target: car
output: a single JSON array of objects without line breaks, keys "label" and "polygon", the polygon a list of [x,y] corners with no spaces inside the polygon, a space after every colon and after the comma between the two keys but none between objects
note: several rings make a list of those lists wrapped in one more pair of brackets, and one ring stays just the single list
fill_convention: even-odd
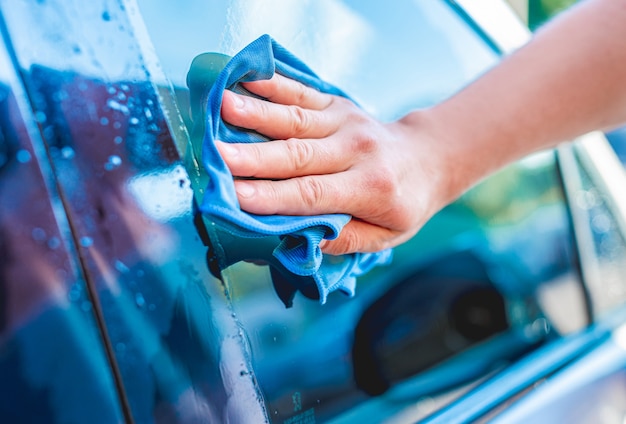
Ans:
[{"label": "car", "polygon": [[375,422],[621,422],[625,416],[626,304],[626,205],[621,191],[626,182],[623,168],[603,133],[588,134],[575,142],[529,156],[483,181],[433,217],[415,237],[394,249],[392,262],[359,277],[355,297],[332,292],[324,305],[299,293],[287,309],[277,294],[277,284],[292,282],[264,260],[276,238],[242,239],[198,211],[207,187],[191,110],[202,100],[185,85],[192,58],[209,51],[231,56],[260,35],[268,33],[379,119],[392,121],[413,108],[426,107],[448,97],[527,41],[530,33],[502,1],[430,0],[390,3],[348,0],[306,2],[237,0],[172,2],[140,0],[73,2],[2,0],[0,4],[0,408],[0,422],[275,423],[289,424]]}]

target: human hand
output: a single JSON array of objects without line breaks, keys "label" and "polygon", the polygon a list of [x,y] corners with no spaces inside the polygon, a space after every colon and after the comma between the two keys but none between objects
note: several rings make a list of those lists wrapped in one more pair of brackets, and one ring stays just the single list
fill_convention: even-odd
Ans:
[{"label": "human hand", "polygon": [[324,252],[334,254],[377,251],[400,244],[412,237],[433,214],[451,200],[446,181],[445,143],[434,143],[426,130],[429,126],[426,112],[415,112],[396,122],[382,124],[345,98],[322,93],[277,74],[271,80],[245,83],[244,88],[268,100],[261,100],[227,91],[223,93],[222,118],[233,125],[254,130],[276,141],[247,144],[216,143],[219,150],[234,177],[254,177],[256,180],[235,180],[235,186],[242,209],[254,214],[311,215],[333,213],[344,213],[354,216],[335,240],[326,241],[322,246]]}]

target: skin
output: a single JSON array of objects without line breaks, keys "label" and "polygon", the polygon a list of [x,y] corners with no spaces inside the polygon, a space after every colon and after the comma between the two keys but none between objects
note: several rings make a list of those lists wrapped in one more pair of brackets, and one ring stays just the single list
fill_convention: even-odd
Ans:
[{"label": "skin", "polygon": [[227,122],[265,134],[276,141],[253,144],[218,144],[218,148],[234,176],[258,178],[235,181],[241,207],[251,213],[264,214],[308,215],[326,213],[347,213],[354,217],[335,240],[325,241],[322,247],[326,253],[337,254],[374,251],[398,245],[413,236],[430,217],[485,177],[509,163],[538,150],[549,148],[590,131],[615,127],[626,121],[626,0],[587,0],[558,17],[539,31],[532,41],[452,97],[428,109],[414,111],[397,121],[388,123],[378,121],[346,99],[321,93],[278,75],[269,80],[247,83],[245,88],[268,100],[259,100],[225,91],[221,115]]}]

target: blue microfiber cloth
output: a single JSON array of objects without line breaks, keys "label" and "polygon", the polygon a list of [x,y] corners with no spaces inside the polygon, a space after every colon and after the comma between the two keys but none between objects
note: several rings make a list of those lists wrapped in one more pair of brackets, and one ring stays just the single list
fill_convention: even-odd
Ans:
[{"label": "blue microfiber cloth", "polygon": [[[277,235],[281,239],[272,254],[300,282],[304,276],[313,279],[317,288],[319,300],[323,304],[331,291],[339,290],[350,296],[354,295],[356,278],[378,265],[389,263],[391,256],[391,250],[374,253],[359,253],[339,256],[323,255],[319,246],[322,239],[335,239],[351,218],[348,214],[335,214],[308,216],[285,216],[281,215],[265,216],[251,214],[241,210],[234,187],[232,175],[213,144],[215,140],[236,143],[251,143],[268,141],[267,137],[255,132],[232,126],[223,121],[220,114],[223,92],[226,88],[240,94],[251,95],[240,83],[271,78],[275,72],[298,81],[326,93],[347,97],[341,90],[319,79],[313,71],[266,34],[251,43],[229,61],[218,75],[208,95],[207,103],[205,129],[202,147],[202,161],[210,180],[199,210],[231,234],[242,238],[257,238]],[[274,283],[277,291],[294,291],[302,287],[302,284],[289,288],[289,277]],[[278,293],[288,305],[294,293]],[[281,277],[273,274],[276,279]]]}]

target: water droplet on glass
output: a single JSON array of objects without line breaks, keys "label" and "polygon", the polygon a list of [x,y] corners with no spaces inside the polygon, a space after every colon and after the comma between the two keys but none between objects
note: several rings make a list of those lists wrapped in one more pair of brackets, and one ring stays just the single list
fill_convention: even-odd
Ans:
[{"label": "water droplet on glass", "polygon": [[91,237],[85,236],[80,238],[80,245],[84,247],[89,247],[93,245],[93,240]]},{"label": "water droplet on glass", "polygon": [[147,119],[150,120],[151,120],[153,116],[151,110],[149,108],[145,108],[144,111],[144,113]]},{"label": "water droplet on glass", "polygon": [[136,293],[135,296],[135,302],[137,305],[137,306],[141,308],[141,307],[145,306],[145,299],[142,294],[143,293]]},{"label": "water droplet on glass", "polygon": [[61,244],[60,240],[56,237],[52,237],[48,240],[47,244],[50,249],[57,249],[60,245]]},{"label": "water droplet on glass", "polygon": [[60,102],[68,98],[69,96],[66,90],[57,90],[53,95],[53,97],[54,101],[59,102]]},{"label": "water droplet on glass", "polygon": [[121,92],[119,92],[117,96],[118,99],[123,101],[124,99],[125,101],[126,97],[125,93]]},{"label": "water droplet on glass", "polygon": [[46,234],[44,230],[41,228],[37,227],[33,229],[31,233],[34,240],[38,241],[42,241],[46,239]]},{"label": "water droplet on glass", "polygon": [[126,273],[130,270],[126,264],[119,260],[116,260],[114,265],[116,270],[120,272],[121,273]]},{"label": "water droplet on glass", "polygon": [[114,139],[115,144],[121,144],[123,140],[124,139],[120,136],[116,136]]},{"label": "water droplet on glass", "polygon": [[121,84],[121,86],[120,86],[123,91],[128,92],[129,90],[129,86],[126,84]]},{"label": "water droplet on glass", "polygon": [[[107,106],[112,110],[114,110],[119,111],[125,114],[129,114],[129,110],[127,106],[122,104],[117,101],[113,99],[108,99],[107,102]],[[121,94],[125,97],[124,93],[119,93]]]},{"label": "water droplet on glass", "polygon": [[66,146],[61,149],[61,153],[62,157],[66,159],[70,159],[74,157],[75,156],[75,152],[72,147]]},{"label": "water droplet on glass", "polygon": [[101,117],[100,122],[100,124],[104,126],[108,125],[109,121],[110,120],[106,117]]},{"label": "water droplet on glass", "polygon": [[68,297],[70,301],[74,302],[80,299],[81,295],[81,291],[80,287],[76,284],[74,284],[71,288],[68,294]]},{"label": "water droplet on glass", "polygon": [[110,21],[111,19],[110,13],[108,11],[104,11],[101,16],[104,21]]},{"label": "water droplet on glass", "polygon": [[137,125],[139,122],[138,118],[134,117],[132,117],[129,122],[130,122],[131,125]]},{"label": "water droplet on glass", "polygon": [[116,93],[116,91],[115,87],[111,86],[110,85],[107,89],[107,92],[112,95]]},{"label": "water droplet on glass", "polygon": [[107,163],[105,165],[105,169],[108,171],[118,168],[122,163],[122,159],[119,156],[115,155],[111,155],[108,159]]},{"label": "water droplet on glass", "polygon": [[31,153],[28,150],[22,149],[17,152],[16,157],[19,163],[26,163],[30,161],[32,156],[31,157]]},{"label": "water droplet on glass", "polygon": [[113,124],[114,129],[120,129],[122,125],[121,124],[119,121],[115,121]]},{"label": "water droplet on glass", "polygon": [[46,114],[42,111],[36,111],[34,117],[36,122],[40,123],[44,123],[46,120]]}]

